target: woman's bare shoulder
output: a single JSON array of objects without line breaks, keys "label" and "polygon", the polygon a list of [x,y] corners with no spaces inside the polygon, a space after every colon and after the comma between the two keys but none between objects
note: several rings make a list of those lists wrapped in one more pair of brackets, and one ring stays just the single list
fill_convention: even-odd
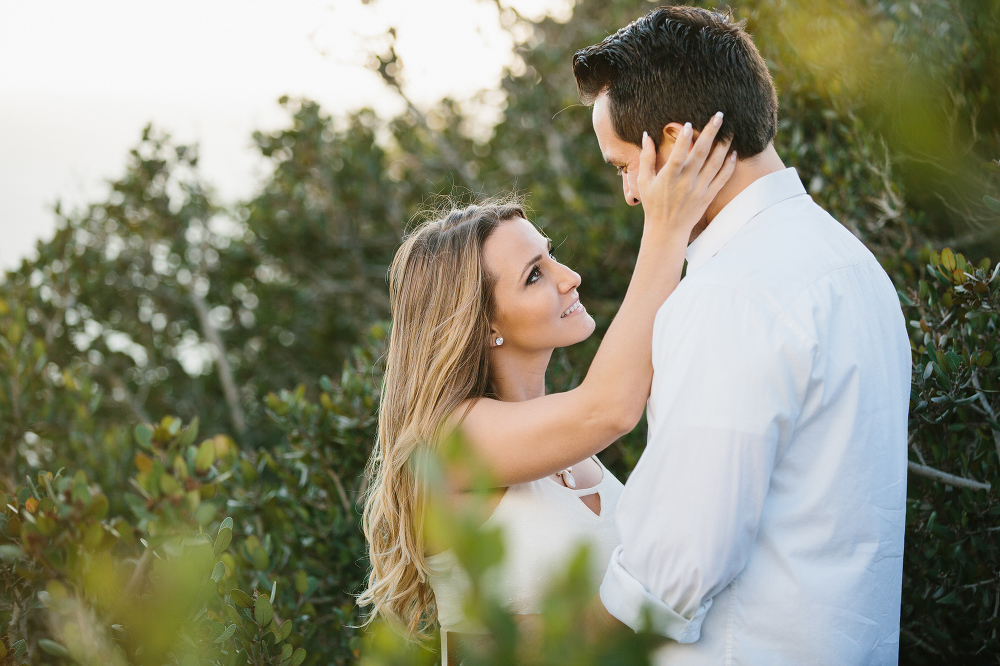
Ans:
[{"label": "woman's bare shoulder", "polygon": [[477,398],[469,398],[461,402],[445,421],[446,430],[450,432],[460,428],[465,423],[471,420],[477,422],[484,418],[490,418],[488,414],[500,401],[491,398],[483,397]]}]

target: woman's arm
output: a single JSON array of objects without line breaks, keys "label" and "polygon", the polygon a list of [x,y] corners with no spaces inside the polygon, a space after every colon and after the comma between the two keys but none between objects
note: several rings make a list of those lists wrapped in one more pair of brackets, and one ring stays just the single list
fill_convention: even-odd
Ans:
[{"label": "woman's arm", "polygon": [[693,145],[690,123],[680,133],[663,168],[655,172],[656,152],[653,141],[644,135],[638,181],[645,217],[642,240],[633,275],[622,306],[608,330],[583,382],[575,389],[517,403],[481,398],[466,412],[464,404],[452,417],[474,452],[489,467],[499,485],[504,486],[542,478],[601,451],[635,426],[641,417],[650,389],[652,374],[651,349],[653,323],[659,307],[678,284],[691,231],[735,169],[735,154],[727,160],[729,141],[712,146],[721,122],[721,115],[710,121]]}]

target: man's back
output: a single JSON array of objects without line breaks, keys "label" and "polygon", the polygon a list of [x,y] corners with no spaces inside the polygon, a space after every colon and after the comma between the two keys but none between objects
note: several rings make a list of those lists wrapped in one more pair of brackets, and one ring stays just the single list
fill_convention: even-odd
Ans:
[{"label": "man's back", "polygon": [[678,640],[662,649],[663,664],[895,663],[897,655],[906,483],[906,414],[909,394],[910,350],[896,292],[872,254],[805,194],[793,169],[761,178],[724,210],[690,249],[688,275],[660,311],[654,333],[654,383],[649,405],[649,442],[618,507],[623,540],[601,592],[615,603],[616,577],[641,583],[648,601],[661,601],[660,630]]}]

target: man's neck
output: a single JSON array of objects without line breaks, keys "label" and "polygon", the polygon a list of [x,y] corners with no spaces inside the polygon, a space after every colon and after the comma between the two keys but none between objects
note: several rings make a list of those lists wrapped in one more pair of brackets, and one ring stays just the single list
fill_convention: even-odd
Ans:
[{"label": "man's neck", "polygon": [[709,206],[702,221],[694,228],[689,242],[693,240],[705,230],[716,216],[739,194],[757,180],[767,175],[781,171],[786,168],[774,148],[772,143],[763,152],[748,159],[739,161],[730,179]]}]

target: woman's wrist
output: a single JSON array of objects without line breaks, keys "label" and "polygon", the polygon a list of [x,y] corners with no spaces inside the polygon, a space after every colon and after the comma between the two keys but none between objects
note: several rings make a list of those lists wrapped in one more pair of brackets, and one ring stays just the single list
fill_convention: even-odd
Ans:
[{"label": "woman's wrist", "polygon": [[652,224],[647,221],[644,225],[642,238],[641,242],[642,246],[649,245],[656,249],[673,249],[678,248],[686,250],[690,236],[690,230],[686,231],[678,227],[668,228],[661,224]]}]

